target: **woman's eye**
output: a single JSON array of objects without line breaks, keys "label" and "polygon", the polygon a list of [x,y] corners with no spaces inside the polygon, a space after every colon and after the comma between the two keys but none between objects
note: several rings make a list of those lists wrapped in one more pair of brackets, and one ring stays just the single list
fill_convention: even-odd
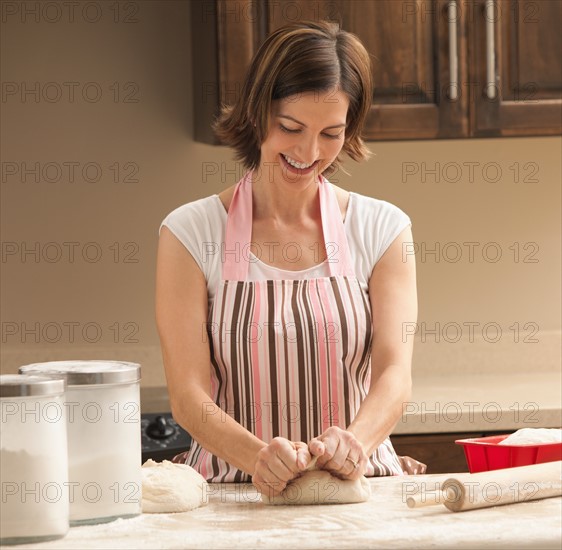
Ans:
[{"label": "woman's eye", "polygon": [[[280,129],[286,133],[295,134],[299,133],[303,130],[299,129],[292,129],[280,124]],[[334,134],[323,133],[324,136],[330,139],[338,139],[342,136],[342,132],[339,133],[334,135]]]},{"label": "woman's eye", "polygon": [[281,130],[288,133],[299,133],[300,131],[300,129],[290,129],[284,126],[285,125],[280,125]]}]

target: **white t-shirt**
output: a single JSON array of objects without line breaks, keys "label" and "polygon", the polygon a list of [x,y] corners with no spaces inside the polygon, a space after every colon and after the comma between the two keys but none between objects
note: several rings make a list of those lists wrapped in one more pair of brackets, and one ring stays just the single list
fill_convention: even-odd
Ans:
[{"label": "white t-shirt", "polygon": [[[344,222],[344,226],[352,262],[356,276],[365,291],[367,287],[373,268],[393,241],[412,221],[401,209],[388,202],[351,192]],[[222,258],[227,217],[227,212],[217,194],[182,205],[173,211],[162,222],[179,240],[187,249],[196,261],[204,275],[207,283],[209,301],[211,305],[222,274]],[[269,251],[264,249],[261,255],[257,257],[246,251],[244,258],[250,257],[248,281],[279,279],[304,279],[330,276],[327,261],[304,270],[294,271],[272,267],[266,264]],[[287,256],[291,254],[291,250],[287,249]]]}]

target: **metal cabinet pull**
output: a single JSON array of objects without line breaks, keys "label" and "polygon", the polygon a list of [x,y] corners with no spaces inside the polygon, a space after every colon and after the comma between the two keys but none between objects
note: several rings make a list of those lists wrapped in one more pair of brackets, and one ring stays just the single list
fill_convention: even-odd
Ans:
[{"label": "metal cabinet pull", "polygon": [[450,0],[448,4],[448,17],[449,39],[449,71],[450,75],[449,90],[449,98],[452,100],[456,100],[458,96],[458,62],[457,39],[457,5],[456,0]]},{"label": "metal cabinet pull", "polygon": [[495,67],[495,59],[494,10],[494,0],[486,0],[485,8],[486,30],[486,94],[489,99],[496,99]]}]

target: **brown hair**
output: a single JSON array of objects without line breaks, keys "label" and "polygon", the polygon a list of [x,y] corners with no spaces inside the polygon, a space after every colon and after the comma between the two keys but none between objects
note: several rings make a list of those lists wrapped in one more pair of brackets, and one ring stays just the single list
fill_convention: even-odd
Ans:
[{"label": "brown hair", "polygon": [[[305,21],[284,26],[270,34],[261,46],[251,62],[237,102],[231,106],[224,106],[213,127],[218,138],[235,150],[235,158],[241,161],[246,169],[258,168],[261,154],[260,147],[266,137],[269,124],[271,101],[306,92],[322,92],[339,90],[348,96],[349,104],[343,151],[356,161],[366,159],[370,154],[361,137],[362,128],[372,102],[372,80],[369,54],[356,36],[341,29],[337,23],[326,21],[315,22]],[[336,170],[341,161],[339,157],[323,172],[328,175]]]}]

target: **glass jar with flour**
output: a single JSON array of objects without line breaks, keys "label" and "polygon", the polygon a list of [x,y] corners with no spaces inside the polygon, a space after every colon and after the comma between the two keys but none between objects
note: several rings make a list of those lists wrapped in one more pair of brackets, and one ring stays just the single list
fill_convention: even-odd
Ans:
[{"label": "glass jar with flour", "polygon": [[65,410],[63,403],[64,381],[37,376],[15,375],[0,375],[0,474],[2,499],[0,505],[0,544],[21,544],[58,539],[65,536],[69,528],[67,440],[67,428]]},{"label": "glass jar with flour", "polygon": [[70,525],[101,523],[120,518],[132,517],[141,513],[141,444],[140,421],[140,366],[134,363],[92,360],[88,361],[61,361],[32,364],[20,368],[21,373],[30,373],[64,379],[66,383],[65,405],[68,425]]}]

